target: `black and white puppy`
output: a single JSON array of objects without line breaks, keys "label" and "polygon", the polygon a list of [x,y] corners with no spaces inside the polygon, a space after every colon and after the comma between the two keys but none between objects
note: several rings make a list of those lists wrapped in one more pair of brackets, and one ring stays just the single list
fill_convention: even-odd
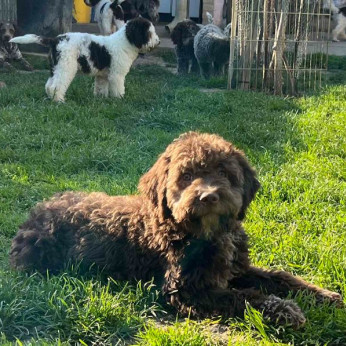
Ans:
[{"label": "black and white puppy", "polygon": [[78,69],[85,73],[95,76],[94,95],[117,97],[123,97],[125,93],[125,78],[133,62],[137,57],[139,53],[145,53],[157,46],[160,42],[153,25],[149,20],[142,18],[137,18],[130,21],[118,31],[109,36],[100,36],[84,33],[69,33],[58,36],[54,38],[46,38],[32,34],[17,37],[11,40],[11,42],[23,44],[35,43],[51,47],[50,48],[51,76],[46,83],[46,94],[55,101],[64,102],[67,89],[74,78]]},{"label": "black and white puppy", "polygon": [[202,28],[193,21],[188,19],[178,23],[174,28],[171,33],[171,39],[175,46],[175,50],[177,59],[178,70],[178,74],[187,74],[190,67],[190,72],[199,72],[199,67],[194,52],[194,38],[199,30]]},{"label": "black and white puppy", "polygon": [[135,8],[132,4],[130,0],[113,0],[115,1],[107,0],[84,0],[86,5],[95,8],[95,19],[98,25],[101,35],[110,35],[121,28],[129,20],[138,17],[138,13]]},{"label": "black and white puppy", "polygon": [[12,61],[16,61],[20,62],[24,69],[28,71],[32,71],[33,69],[31,65],[24,59],[16,43],[10,43],[10,40],[14,37],[15,33],[15,25],[9,22],[4,22],[0,24],[0,68],[5,68],[9,70],[16,69],[9,63]]},{"label": "black and white puppy", "polygon": [[345,40],[346,38],[346,1],[344,0],[338,0],[340,1],[332,0],[324,0],[323,8],[330,10],[331,12],[333,21],[335,21],[336,25],[334,29],[332,31],[332,39],[334,42],[338,42],[340,38]]}]

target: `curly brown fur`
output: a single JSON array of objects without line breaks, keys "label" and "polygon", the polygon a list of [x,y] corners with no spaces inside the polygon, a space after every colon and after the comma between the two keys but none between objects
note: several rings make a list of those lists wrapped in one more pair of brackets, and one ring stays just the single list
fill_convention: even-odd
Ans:
[{"label": "curly brown fur", "polygon": [[140,196],[109,196],[103,193],[66,192],[38,205],[13,240],[10,255],[11,264],[15,268],[25,270],[37,270],[44,272],[48,269],[56,272],[62,269],[67,261],[81,261],[88,266],[94,264],[116,279],[134,279],[149,280],[154,277],[168,303],[175,307],[181,314],[202,317],[209,316],[243,316],[246,302],[263,311],[265,316],[279,323],[288,323],[297,328],[305,322],[304,315],[294,302],[282,299],[290,292],[306,290],[330,301],[341,302],[341,297],[336,293],[321,289],[285,272],[279,271],[267,271],[250,266],[247,238],[241,223],[247,208],[260,186],[251,167],[241,151],[217,135],[190,133],[182,135],[169,146],[149,171],[140,179],[139,186]]},{"label": "curly brown fur", "polygon": [[178,73],[181,74],[188,74],[190,65],[191,63],[191,72],[198,72],[199,68],[194,52],[194,48],[193,46],[195,37],[200,28],[194,21],[190,20],[184,20],[175,26],[171,33],[171,39],[175,47],[176,57],[177,55]]}]

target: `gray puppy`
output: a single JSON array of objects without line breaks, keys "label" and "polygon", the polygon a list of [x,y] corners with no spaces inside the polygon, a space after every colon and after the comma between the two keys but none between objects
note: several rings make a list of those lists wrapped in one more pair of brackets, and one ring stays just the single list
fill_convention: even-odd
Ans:
[{"label": "gray puppy", "polygon": [[228,63],[229,59],[230,42],[229,39],[219,27],[213,24],[208,24],[201,29],[196,35],[194,41],[194,51],[195,55],[200,67],[201,75],[205,78],[209,78],[212,72],[216,75],[224,74],[224,66]]}]

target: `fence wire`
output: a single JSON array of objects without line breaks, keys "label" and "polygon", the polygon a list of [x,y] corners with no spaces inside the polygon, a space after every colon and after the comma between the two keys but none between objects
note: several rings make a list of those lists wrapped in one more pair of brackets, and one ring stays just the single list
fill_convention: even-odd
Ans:
[{"label": "fence wire", "polygon": [[331,13],[323,9],[323,0],[232,0],[231,13],[230,52],[229,74],[228,87],[245,90],[259,90],[273,93],[278,95],[289,94],[294,95],[311,90],[315,90],[323,86],[326,76]]}]

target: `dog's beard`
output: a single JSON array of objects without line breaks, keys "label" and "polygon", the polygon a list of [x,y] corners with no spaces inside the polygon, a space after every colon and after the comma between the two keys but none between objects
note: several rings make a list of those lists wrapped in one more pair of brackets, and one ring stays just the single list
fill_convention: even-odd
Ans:
[{"label": "dog's beard", "polygon": [[183,192],[179,195],[177,191],[175,195],[177,199],[170,206],[174,218],[177,223],[184,224],[193,225],[192,229],[200,235],[207,239],[211,239],[214,235],[227,230],[225,226],[227,220],[236,218],[241,208],[242,202],[242,196],[239,190],[233,189],[222,189],[218,191],[221,200],[214,204],[205,204],[199,201],[198,197],[193,193]]}]

